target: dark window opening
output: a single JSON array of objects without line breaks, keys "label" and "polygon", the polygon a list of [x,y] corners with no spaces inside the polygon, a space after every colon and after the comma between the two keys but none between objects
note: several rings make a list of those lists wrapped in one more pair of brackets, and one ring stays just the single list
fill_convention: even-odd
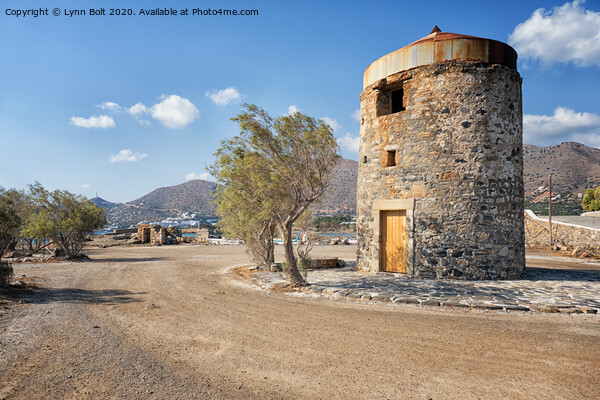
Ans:
[{"label": "dark window opening", "polygon": [[396,166],[396,152],[395,150],[386,151],[385,167],[389,167]]},{"label": "dark window opening", "polygon": [[363,159],[363,163],[367,163],[367,156],[364,156]]},{"label": "dark window opening", "polygon": [[405,109],[404,98],[404,92],[403,88],[401,88],[391,92],[391,113],[395,113],[406,110]]}]

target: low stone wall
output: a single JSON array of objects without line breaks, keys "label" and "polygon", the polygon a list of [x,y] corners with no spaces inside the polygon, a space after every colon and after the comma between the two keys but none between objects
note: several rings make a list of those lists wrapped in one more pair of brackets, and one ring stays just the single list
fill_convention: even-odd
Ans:
[{"label": "low stone wall", "polygon": [[115,229],[113,233],[118,235],[121,234],[132,234],[138,232],[138,228],[125,228],[121,229]]},{"label": "low stone wall", "polygon": [[311,260],[310,266],[307,268],[310,269],[334,268],[335,268],[339,267],[339,263],[338,258],[316,258]]},{"label": "low stone wall", "polygon": [[[582,226],[553,221],[552,225],[553,247],[557,247],[563,250],[568,250],[575,256],[593,256],[600,257],[600,229],[595,229]],[[526,246],[531,247],[549,247],[550,243],[549,232],[550,234],[548,221],[538,217],[530,210],[525,210],[525,216]]]}]

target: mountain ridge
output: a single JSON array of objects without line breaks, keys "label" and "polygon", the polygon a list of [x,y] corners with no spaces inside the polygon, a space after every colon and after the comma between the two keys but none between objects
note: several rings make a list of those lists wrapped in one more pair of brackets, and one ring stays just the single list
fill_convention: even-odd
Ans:
[{"label": "mountain ridge", "polygon": [[[527,206],[537,212],[543,212],[547,209],[548,195],[548,175],[552,174],[553,196],[560,195],[553,203],[553,209],[563,213],[581,213],[581,194],[588,188],[600,186],[600,150],[575,142],[564,142],[558,145],[543,147],[525,144],[523,148],[524,162],[524,181]],[[133,224],[143,221],[156,222],[185,213],[193,213],[206,217],[214,217],[216,213],[210,194],[216,185],[212,182],[201,180],[193,180],[181,184],[158,188],[139,198],[126,203],[112,203],[100,198],[94,198],[99,206],[106,209],[108,219],[111,224]],[[334,170],[332,178],[322,199],[311,208],[318,214],[331,215],[343,213],[356,214],[356,205],[358,161],[342,158]]]},{"label": "mountain ridge", "polygon": [[[105,209],[109,223],[113,225],[125,225],[136,224],[143,221],[156,222],[181,215],[182,213],[195,214],[202,217],[215,217],[216,209],[212,201],[211,193],[215,187],[215,183],[198,179],[171,186],[160,187],[137,199],[124,203],[114,203],[98,197],[91,200],[100,207]],[[347,213],[354,214],[356,210],[356,184],[358,165],[356,161],[342,158],[335,168],[329,185],[321,201],[312,208],[319,214],[332,214]]]}]

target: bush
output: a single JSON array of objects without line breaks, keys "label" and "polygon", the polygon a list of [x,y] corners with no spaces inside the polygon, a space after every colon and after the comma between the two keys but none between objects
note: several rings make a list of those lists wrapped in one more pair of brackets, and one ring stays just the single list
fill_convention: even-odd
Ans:
[{"label": "bush", "polygon": [[308,268],[310,268],[311,262],[311,258],[306,254],[300,254],[299,257],[299,271],[305,280],[307,280]]},{"label": "bush", "polygon": [[596,211],[600,211],[600,186],[595,189],[586,189],[582,202],[583,210],[589,212]]},{"label": "bush", "polygon": [[3,261],[0,261],[0,288],[5,288],[9,285],[8,284],[14,273],[14,271],[11,264],[7,262]]}]

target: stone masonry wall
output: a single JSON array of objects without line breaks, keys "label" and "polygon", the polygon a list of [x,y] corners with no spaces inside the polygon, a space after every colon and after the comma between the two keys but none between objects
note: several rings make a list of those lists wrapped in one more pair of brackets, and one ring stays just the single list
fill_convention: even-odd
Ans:
[{"label": "stone masonry wall", "polygon": [[[566,250],[571,251],[578,256],[584,254],[591,256],[600,257],[600,229],[594,229],[553,221],[552,226],[553,243],[558,246]],[[525,216],[526,246],[547,248],[550,242],[548,221],[537,217],[532,211],[526,209]]]},{"label": "stone masonry wall", "polygon": [[[423,66],[394,74],[366,88],[361,95],[361,130],[358,184],[358,270],[379,272],[378,210],[372,210],[376,200],[405,199],[414,203],[414,211],[408,214],[409,260],[409,276],[434,278],[495,279],[517,278],[523,274],[525,266],[524,249],[524,202],[522,136],[521,80],[518,72],[507,67],[473,62],[451,62]],[[405,110],[390,115],[390,91],[403,87]],[[395,166],[387,167],[389,151],[395,151]]]},{"label": "stone masonry wall", "polygon": [[159,244],[161,245],[167,243],[167,230],[163,227],[159,225],[142,224],[138,224],[137,231],[138,240],[143,243]]}]

